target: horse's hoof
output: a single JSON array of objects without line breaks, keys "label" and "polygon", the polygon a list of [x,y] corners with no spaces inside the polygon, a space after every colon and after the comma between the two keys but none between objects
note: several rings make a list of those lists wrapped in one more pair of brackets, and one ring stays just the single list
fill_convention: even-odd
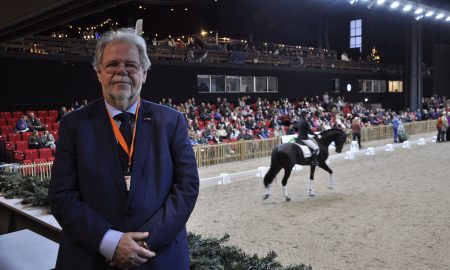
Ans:
[{"label": "horse's hoof", "polygon": [[290,196],[286,197],[286,201],[290,201],[292,199],[289,197]]},{"label": "horse's hoof", "polygon": [[308,195],[312,197],[312,196],[316,196],[315,195],[314,191],[310,190],[308,191]]},{"label": "horse's hoof", "polygon": [[262,199],[264,200],[268,199],[270,195],[268,194],[264,194]]}]

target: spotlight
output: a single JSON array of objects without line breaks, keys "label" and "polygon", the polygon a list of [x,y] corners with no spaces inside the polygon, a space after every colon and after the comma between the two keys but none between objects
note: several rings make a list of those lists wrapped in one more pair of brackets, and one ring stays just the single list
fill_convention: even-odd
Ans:
[{"label": "spotlight", "polygon": [[409,5],[406,5],[403,9],[404,12],[407,12],[411,10],[412,8],[412,6],[408,4]]},{"label": "spotlight", "polygon": [[385,2],[385,0],[377,0],[377,5],[383,5]]},{"label": "spotlight", "polygon": [[450,16],[448,16],[445,21],[450,21]]},{"label": "spotlight", "polygon": [[422,19],[423,17],[423,15],[419,15],[415,17],[415,20],[418,21]]},{"label": "spotlight", "polygon": [[368,102],[369,99],[367,97],[363,100],[366,102]]},{"label": "spotlight", "polygon": [[445,14],[441,13],[437,15],[436,18],[438,20],[442,19],[444,16],[444,15]]},{"label": "spotlight", "polygon": [[417,14],[420,14],[424,12],[425,11],[421,8],[420,8],[416,9],[417,10],[413,13]]},{"label": "spotlight", "polygon": [[348,0],[348,2],[352,5],[356,4],[358,1],[359,0]]},{"label": "spotlight", "polygon": [[433,11],[429,11],[424,15],[427,17],[429,17],[433,15],[435,13]]},{"label": "spotlight", "polygon": [[394,2],[389,6],[393,9],[397,9],[395,8],[399,7],[400,3],[399,5],[399,2],[396,1]]}]

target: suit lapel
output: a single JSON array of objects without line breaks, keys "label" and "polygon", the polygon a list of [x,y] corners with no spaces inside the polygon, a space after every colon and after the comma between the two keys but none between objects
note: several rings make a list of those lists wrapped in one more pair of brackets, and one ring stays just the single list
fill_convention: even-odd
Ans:
[{"label": "suit lapel", "polygon": [[107,110],[103,99],[100,99],[93,111],[92,118],[92,123],[97,135],[97,139],[102,148],[104,152],[105,159],[112,174],[116,184],[119,190],[123,191],[126,189],[120,164],[119,156],[117,148],[117,142],[114,136]]},{"label": "suit lapel", "polygon": [[137,121],[137,126],[133,158],[132,170],[131,185],[130,193],[127,199],[131,199],[133,193],[137,190],[141,180],[145,164],[151,164],[151,157],[149,149],[150,145],[153,123],[153,114],[150,108],[150,105],[141,99],[141,105],[139,111],[139,115]]}]

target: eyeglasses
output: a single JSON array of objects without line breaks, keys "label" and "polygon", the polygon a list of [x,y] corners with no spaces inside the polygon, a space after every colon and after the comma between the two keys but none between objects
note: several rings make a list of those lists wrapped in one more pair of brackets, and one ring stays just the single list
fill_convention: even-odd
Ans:
[{"label": "eyeglasses", "polygon": [[109,74],[113,74],[116,73],[120,65],[122,65],[125,67],[124,68],[128,74],[134,74],[140,71],[141,65],[137,63],[133,62],[125,62],[114,61],[103,64],[102,63],[102,68],[105,72]]}]

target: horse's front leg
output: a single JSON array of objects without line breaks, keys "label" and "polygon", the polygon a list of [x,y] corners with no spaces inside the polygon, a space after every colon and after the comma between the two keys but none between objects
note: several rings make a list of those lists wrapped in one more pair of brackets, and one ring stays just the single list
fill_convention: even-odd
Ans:
[{"label": "horse's front leg", "polygon": [[333,178],[333,172],[325,162],[319,166],[329,173],[329,177],[328,188],[330,189],[334,189],[335,183],[334,179]]},{"label": "horse's front leg", "polygon": [[315,196],[315,195],[312,184],[313,184],[314,176],[314,174],[316,166],[312,165],[311,164],[310,176],[310,180],[308,182],[308,195],[311,196]]}]

